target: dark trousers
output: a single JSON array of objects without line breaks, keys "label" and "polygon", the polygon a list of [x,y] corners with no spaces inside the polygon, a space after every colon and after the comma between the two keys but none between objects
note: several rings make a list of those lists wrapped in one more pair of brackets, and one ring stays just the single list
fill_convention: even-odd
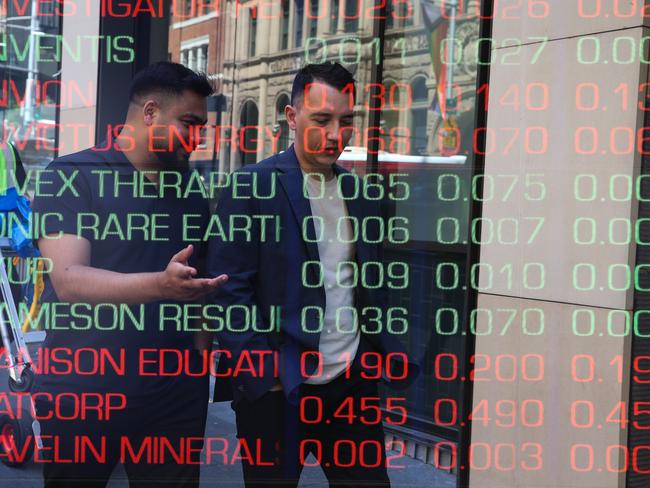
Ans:
[{"label": "dark trousers", "polygon": [[[44,487],[49,488],[78,487],[100,488],[106,486],[114,468],[120,461],[121,454],[125,454],[124,465],[131,487],[199,487],[200,453],[203,443],[208,401],[208,378],[204,377],[184,378],[183,385],[166,395],[152,398],[146,404],[130,405],[127,398],[126,410],[112,412],[110,420],[98,420],[97,414],[86,419],[64,420],[57,418],[40,421],[44,450],[37,454],[43,463]],[[169,442],[178,455],[182,442],[188,437],[200,438],[190,442],[191,449],[187,451],[185,443],[182,459],[176,459],[168,452],[162,461],[155,453],[159,442]],[[105,458],[98,461],[91,451],[81,445],[81,436],[85,436],[98,449],[105,442]],[[39,417],[53,410],[53,405],[37,399],[35,407]],[[73,417],[72,407],[63,409],[62,416]],[[80,458],[81,452],[85,452],[85,459]],[[139,458],[141,446],[145,446]]]},{"label": "dark trousers", "polygon": [[[242,459],[243,473],[246,487],[270,486],[297,487],[304,463],[320,464],[331,487],[389,487],[390,483],[387,475],[383,428],[381,422],[368,421],[364,423],[358,420],[362,405],[366,413],[371,405],[379,407],[377,381],[361,379],[357,371],[347,378],[343,375],[324,385],[301,385],[300,395],[302,407],[290,405],[286,400],[283,392],[270,391],[254,402],[242,399],[234,407],[236,413],[237,433],[240,442],[245,442],[251,453],[250,462]],[[315,458],[307,459],[310,452]],[[346,417],[349,413],[356,417]],[[377,415],[368,415],[368,419]]]}]

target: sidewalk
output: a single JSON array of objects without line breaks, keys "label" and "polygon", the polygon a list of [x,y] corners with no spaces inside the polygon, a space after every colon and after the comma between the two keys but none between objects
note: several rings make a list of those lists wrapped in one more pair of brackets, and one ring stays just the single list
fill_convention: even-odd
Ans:
[{"label": "sidewalk", "polygon": [[[396,461],[394,465],[403,465],[405,469],[397,469],[389,470],[392,487],[420,487],[451,488],[456,487],[455,476],[429,466],[408,457],[404,457]],[[203,466],[201,475],[202,479],[201,486],[242,487],[241,467],[237,465],[227,467],[211,465]],[[228,402],[210,404],[206,436],[215,435],[224,435],[224,432],[228,432],[234,441],[235,437],[235,423],[234,415]],[[302,472],[300,487],[327,487],[327,482],[320,467],[306,467]]]}]

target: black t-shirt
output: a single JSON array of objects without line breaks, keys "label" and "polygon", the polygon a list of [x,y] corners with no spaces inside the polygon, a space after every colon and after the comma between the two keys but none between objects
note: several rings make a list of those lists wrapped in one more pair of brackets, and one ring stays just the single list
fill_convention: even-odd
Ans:
[{"label": "black t-shirt", "polygon": [[[132,165],[121,151],[89,149],[54,160],[43,175],[33,205],[36,232],[79,235],[91,243],[91,266],[121,273],[155,272],[164,271],[173,255],[191,243],[195,248],[189,264],[196,267],[206,248],[201,235],[209,220],[209,201],[197,189],[197,175],[189,171],[184,173],[167,172],[162,191]],[[48,332],[37,357],[40,361],[35,390],[54,394],[62,392],[115,392],[129,395],[130,403],[172,390],[185,377],[185,372],[165,376],[158,374],[161,368],[168,373],[179,372],[179,356],[184,364],[187,353],[195,364],[198,355],[193,348],[193,323],[185,321],[187,304],[168,300],[146,304],[65,304],[58,299],[50,281],[46,275],[41,326]]]}]

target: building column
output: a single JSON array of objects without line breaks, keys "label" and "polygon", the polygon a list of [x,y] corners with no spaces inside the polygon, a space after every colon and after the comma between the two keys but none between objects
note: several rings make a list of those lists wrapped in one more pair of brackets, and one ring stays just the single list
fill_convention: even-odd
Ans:
[{"label": "building column", "polygon": [[[473,332],[476,338],[472,409],[488,420],[471,422],[471,440],[474,450],[474,462],[457,468],[469,471],[471,488],[544,486],[621,487],[647,484],[635,469],[637,453],[641,470],[649,468],[647,446],[634,455],[630,438],[647,430],[646,409],[634,416],[629,386],[646,386],[634,382],[634,343],[648,343],[647,329],[638,334],[634,297],[638,249],[633,236],[626,240],[626,227],[634,237],[636,216],[641,213],[639,201],[628,190],[628,180],[634,189],[642,162],[639,146],[623,152],[611,139],[625,131],[635,135],[644,125],[644,114],[637,106],[645,104],[645,90],[638,90],[648,79],[648,65],[635,61],[624,66],[616,64],[615,57],[623,52],[619,38],[638,48],[648,31],[641,18],[614,17],[611,4],[604,5],[597,24],[558,2],[549,2],[548,13],[509,21],[496,14],[493,23],[493,45],[504,46],[504,41],[542,36],[548,40],[496,49],[491,67],[487,129],[497,137],[486,148],[483,203],[482,218],[477,310]],[[511,428],[504,428],[497,409],[504,407],[516,412]],[[522,94],[519,108],[498,101],[516,92]],[[508,468],[495,456],[499,445],[499,457],[508,451]],[[467,423],[469,410],[459,420]],[[513,139],[513,127],[520,136]]]},{"label": "building column", "polygon": [[[268,62],[260,62],[259,69],[260,78],[259,83],[258,111],[259,117],[258,122],[257,161],[260,161],[270,154],[269,150],[266,147],[267,143],[265,138],[267,122],[267,109],[268,87]],[[258,31],[258,38],[261,42],[258,42],[258,52],[262,57],[275,51],[270,46],[269,38],[271,39],[272,22],[277,25],[275,20],[264,18],[259,18]]]},{"label": "building column", "polygon": [[264,40],[268,47],[267,53],[272,53],[276,52],[279,44],[282,9],[281,8],[281,2],[272,2],[269,14],[271,18],[267,20],[269,27],[269,38]]},{"label": "building column", "polygon": [[235,19],[233,10],[233,6],[230,2],[226,4],[227,6],[227,11],[223,16],[224,18],[221,24],[224,29],[224,34],[222,38],[224,41],[223,56],[224,54],[224,61],[232,61],[234,53],[235,54],[233,42],[234,23]]},{"label": "building column", "polygon": [[[375,0],[365,0],[362,2],[361,9],[359,16],[358,29],[360,36],[372,35],[373,29],[373,23],[377,21],[370,18],[366,18],[365,12],[370,8],[375,6],[376,4]],[[415,11],[418,8],[414,8]]]},{"label": "building column", "polygon": [[308,4],[309,0],[304,0],[303,7],[303,25],[302,27],[303,37],[301,45],[303,48],[305,47],[306,39],[310,37],[309,33],[310,21],[307,16],[307,12]]},{"label": "building column", "polygon": [[268,54],[272,52],[269,40],[272,39],[271,34],[271,24],[273,20],[268,18],[264,18],[258,15],[258,30],[257,55],[262,56]]},{"label": "building column", "polygon": [[237,38],[232,40],[236,43],[234,47],[236,51],[236,58],[240,60],[248,58],[248,39],[246,34],[249,26],[248,21],[249,10],[239,6],[239,14],[235,16],[231,22],[237,33]]}]

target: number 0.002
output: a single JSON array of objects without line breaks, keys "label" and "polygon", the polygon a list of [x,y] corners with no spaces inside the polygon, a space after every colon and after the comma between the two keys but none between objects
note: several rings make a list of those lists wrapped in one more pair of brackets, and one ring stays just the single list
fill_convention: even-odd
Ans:
[{"label": "number 0.002", "polygon": [[[404,466],[391,464],[393,460],[405,456],[406,448],[404,441],[396,441],[393,443],[399,446],[399,452],[395,454],[384,454],[386,448],[381,441],[372,440],[354,441],[346,439],[340,439],[334,442],[332,455],[327,454],[326,459],[333,458],[333,464],[338,467],[343,468],[358,467],[371,468],[380,466],[385,458],[386,468],[404,468]],[[323,445],[320,439],[302,439],[299,444],[300,460],[301,464],[308,467],[319,466],[323,461]],[[312,463],[308,459],[310,453],[312,453],[316,460]],[[392,451],[396,451],[395,446]]]}]

